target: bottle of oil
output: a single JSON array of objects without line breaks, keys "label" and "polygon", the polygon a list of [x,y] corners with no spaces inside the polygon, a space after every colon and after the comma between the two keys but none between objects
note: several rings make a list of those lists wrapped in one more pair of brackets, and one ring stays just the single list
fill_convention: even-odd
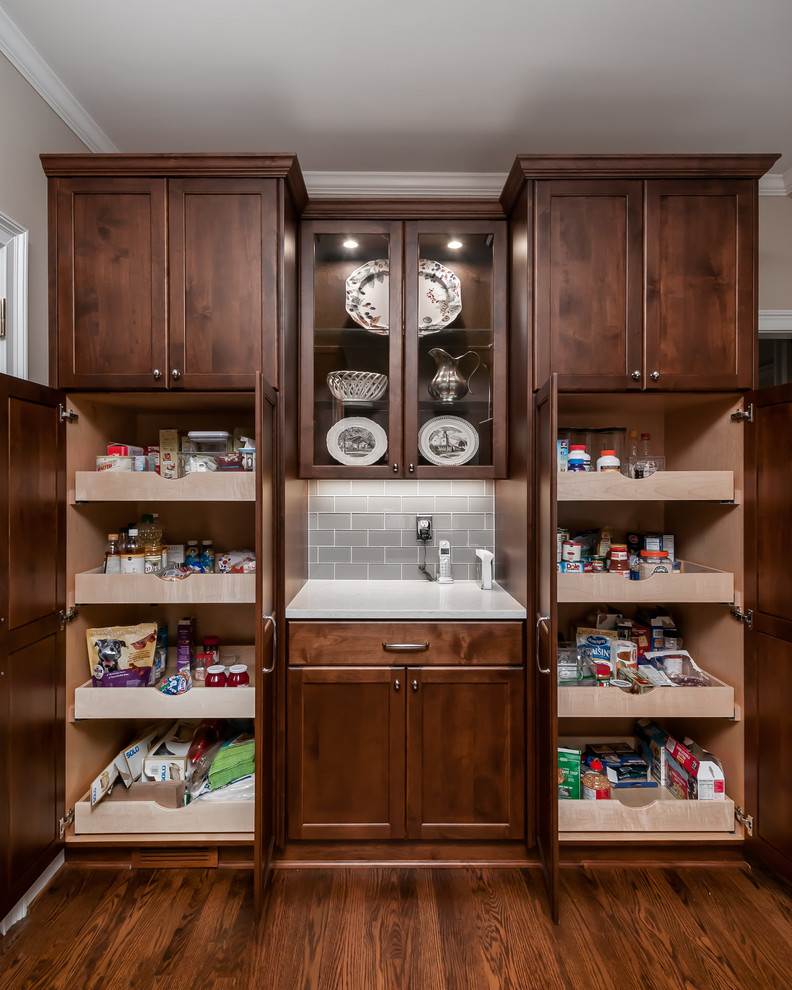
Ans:
[{"label": "bottle of oil", "polygon": [[109,574],[116,574],[121,573],[121,548],[119,540],[119,534],[115,533],[110,533],[107,537],[107,542],[104,561],[103,572]]},{"label": "bottle of oil", "polygon": [[145,574],[145,553],[139,539],[138,530],[133,527],[128,530],[126,545],[123,553],[121,557],[121,573],[138,574]]}]

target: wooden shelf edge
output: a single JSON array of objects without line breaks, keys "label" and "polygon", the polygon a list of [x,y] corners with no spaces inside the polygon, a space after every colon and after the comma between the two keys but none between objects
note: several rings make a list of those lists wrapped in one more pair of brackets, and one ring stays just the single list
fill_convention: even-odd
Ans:
[{"label": "wooden shelf edge", "polygon": [[658,471],[647,479],[632,479],[618,473],[576,472],[558,472],[558,501],[700,501],[731,502],[735,497],[733,471]]},{"label": "wooden shelf edge", "polygon": [[158,501],[162,502],[179,501],[255,501],[255,472],[219,472],[193,473],[179,479],[168,480],[153,472],[116,472],[76,471],[74,491],[70,491],[70,502],[74,505],[88,502],[121,501]]}]

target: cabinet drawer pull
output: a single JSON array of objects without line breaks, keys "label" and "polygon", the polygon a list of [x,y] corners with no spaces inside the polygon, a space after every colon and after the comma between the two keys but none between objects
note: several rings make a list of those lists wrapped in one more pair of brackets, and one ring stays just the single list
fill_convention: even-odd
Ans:
[{"label": "cabinet drawer pull", "polygon": [[410,463],[409,466],[409,473],[414,473],[415,469],[415,467],[414,463]]},{"label": "cabinet drawer pull", "polygon": [[160,369],[154,369],[152,375],[153,373],[153,376],[154,380],[159,381],[162,377],[162,373]]},{"label": "cabinet drawer pull", "polygon": [[429,647],[429,641],[422,643],[387,643],[383,641],[382,644],[382,648],[387,651],[404,652],[414,652],[427,650]]},{"label": "cabinet drawer pull", "polygon": [[633,371],[631,376],[635,381],[639,381],[641,379],[642,375],[640,370],[637,370]]},{"label": "cabinet drawer pull", "polygon": [[658,381],[660,376],[660,372],[658,370],[654,370],[650,375],[650,377],[654,382]]},{"label": "cabinet drawer pull", "polygon": [[535,658],[538,669],[540,673],[546,675],[551,673],[551,667],[546,668],[546,669],[541,666],[540,655],[540,628],[543,623],[548,623],[550,616],[540,616],[537,620],[536,625]]},{"label": "cabinet drawer pull", "polygon": [[394,689],[396,692],[400,691],[400,682],[398,679],[394,681]]},{"label": "cabinet drawer pull", "polygon": [[412,689],[413,692],[417,692],[419,687],[418,682],[417,680],[413,680],[411,685]]},{"label": "cabinet drawer pull", "polygon": [[398,462],[394,462],[392,467],[393,471],[393,473],[398,473],[399,467]]},{"label": "cabinet drawer pull", "polygon": [[178,381],[181,377],[181,372],[177,369],[174,368],[171,372],[171,377],[174,381]]}]

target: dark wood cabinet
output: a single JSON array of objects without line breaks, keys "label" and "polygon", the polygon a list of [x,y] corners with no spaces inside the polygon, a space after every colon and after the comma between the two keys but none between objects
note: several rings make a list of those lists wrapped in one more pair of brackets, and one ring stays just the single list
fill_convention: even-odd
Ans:
[{"label": "dark wood cabinet", "polygon": [[300,443],[302,474],[306,477],[358,477],[485,478],[506,475],[506,388],[507,374],[506,227],[500,220],[326,220],[307,221],[302,226]]},{"label": "dark wood cabinet", "polygon": [[660,179],[569,179],[536,182],[536,258],[535,262],[536,340],[535,387],[557,372],[561,390],[622,389],[676,390],[749,388],[752,383],[754,205],[754,183],[750,180]]},{"label": "dark wood cabinet", "polygon": [[[525,707],[522,622],[289,622],[288,740],[287,745],[288,836],[293,839],[520,839],[525,835]],[[391,666],[398,655],[414,658],[414,666]]]},{"label": "dark wood cabinet", "polygon": [[42,161],[50,183],[52,368],[51,380],[68,389],[254,389],[257,371],[278,386],[280,369],[279,329],[285,304],[280,278],[284,266],[285,198],[301,209],[306,195],[294,156],[42,156]]},{"label": "dark wood cabinet", "polygon": [[0,542],[0,792],[5,796],[0,811],[0,916],[4,916],[56,856],[60,846],[59,821],[63,815],[64,667],[64,638],[59,613],[65,599],[65,486],[63,436],[58,407],[60,395],[53,390],[0,375],[0,406],[6,428],[0,441],[0,508],[4,522],[3,538]]}]

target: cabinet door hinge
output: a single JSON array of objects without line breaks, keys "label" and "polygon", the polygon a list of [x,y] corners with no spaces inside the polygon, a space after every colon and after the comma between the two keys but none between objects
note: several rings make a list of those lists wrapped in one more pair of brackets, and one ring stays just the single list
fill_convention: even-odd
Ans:
[{"label": "cabinet door hinge", "polygon": [[69,809],[64,817],[59,819],[59,836],[60,840],[64,840],[67,826],[73,824],[74,820],[74,809],[73,807]]},{"label": "cabinet door hinge", "polygon": [[745,624],[750,631],[753,627],[753,614],[752,610],[748,609],[744,611],[736,607],[730,607],[730,615],[737,620]]},{"label": "cabinet door hinge", "polygon": [[740,806],[735,806],[735,819],[744,826],[749,836],[753,836],[753,831],[754,821],[753,816],[747,815]]},{"label": "cabinet door hinge", "polygon": [[59,404],[59,414],[60,422],[69,422],[69,423],[78,421],[79,415],[72,410],[66,410],[63,404]]},{"label": "cabinet door hinge", "polygon": [[732,413],[730,417],[732,421],[741,422],[746,422],[753,423],[753,404],[749,404],[745,410],[739,410]]},{"label": "cabinet door hinge", "polygon": [[59,611],[60,625],[61,630],[65,629],[66,624],[76,618],[78,614],[78,610],[75,608],[71,608]]}]

